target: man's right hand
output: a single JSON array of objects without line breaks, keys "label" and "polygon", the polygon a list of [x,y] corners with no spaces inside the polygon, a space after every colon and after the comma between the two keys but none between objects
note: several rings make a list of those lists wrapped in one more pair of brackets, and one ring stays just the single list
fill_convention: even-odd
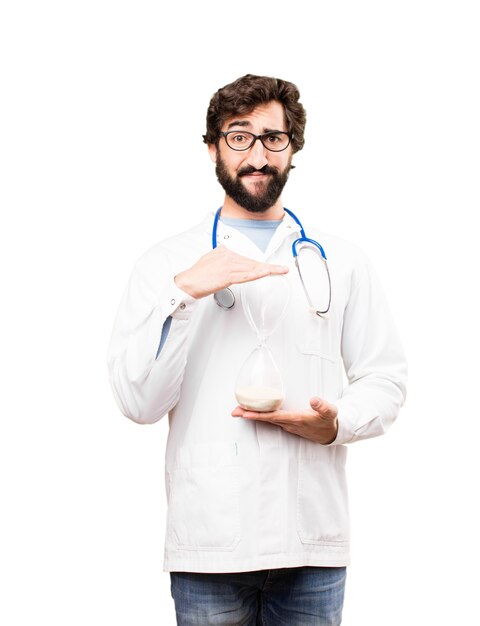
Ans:
[{"label": "man's right hand", "polygon": [[202,298],[217,292],[234,284],[238,284],[256,280],[269,275],[285,274],[290,270],[286,266],[263,263],[240,255],[220,245],[213,250],[204,255],[190,268],[176,275],[175,282],[178,287],[194,298]]}]

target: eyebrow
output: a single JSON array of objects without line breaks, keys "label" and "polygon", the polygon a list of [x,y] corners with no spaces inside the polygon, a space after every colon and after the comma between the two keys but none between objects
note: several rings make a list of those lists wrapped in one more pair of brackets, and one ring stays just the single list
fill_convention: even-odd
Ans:
[{"label": "eyebrow", "polygon": [[245,120],[235,120],[228,124],[227,130],[233,127],[234,126],[240,126],[242,127],[247,126],[251,126],[251,124],[249,121]]},{"label": "eyebrow", "polygon": [[[250,127],[253,125],[247,120],[235,120],[228,124],[227,129],[228,130],[229,130],[233,127],[237,126],[242,127]],[[282,131],[278,129],[263,128],[263,133],[274,132],[288,132],[286,131]]]}]

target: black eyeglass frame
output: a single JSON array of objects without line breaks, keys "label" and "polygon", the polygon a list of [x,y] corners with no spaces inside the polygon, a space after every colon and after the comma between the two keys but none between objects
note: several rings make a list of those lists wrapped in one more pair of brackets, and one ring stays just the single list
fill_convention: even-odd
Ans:
[{"label": "black eyeglass frame", "polygon": [[[268,150],[272,152],[279,152],[283,151],[287,149],[294,137],[293,133],[289,133],[285,131],[269,131],[260,135],[256,135],[248,131],[230,130],[232,131],[222,131],[219,133],[221,137],[224,137],[229,148],[235,151],[245,151],[250,149],[254,144],[258,140],[260,140],[263,146]],[[251,143],[247,147],[243,148],[236,148],[232,147],[228,141],[227,136],[231,134],[239,134],[250,135],[252,139]],[[286,146],[278,150],[273,149],[270,147],[268,147],[264,141],[264,138],[268,137],[274,135],[286,135],[289,140]]]}]

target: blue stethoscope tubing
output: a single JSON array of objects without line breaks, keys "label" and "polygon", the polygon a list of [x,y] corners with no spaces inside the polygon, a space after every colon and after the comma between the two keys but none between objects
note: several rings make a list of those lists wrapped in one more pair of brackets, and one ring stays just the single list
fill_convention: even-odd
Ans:
[{"label": "blue stethoscope tubing", "polygon": [[[318,242],[307,237],[304,229],[298,217],[290,210],[284,207],[284,211],[297,223],[300,228],[301,237],[297,238],[292,244],[292,253],[303,287],[311,308],[317,316],[324,317],[330,308],[331,300],[331,280],[327,262],[327,258],[323,248]],[[329,299],[327,308],[322,311],[316,310],[311,301],[307,291],[303,280],[298,262],[298,255],[297,246],[301,243],[308,243],[314,246],[319,251],[326,268],[329,284]],[[224,309],[229,309],[233,307],[235,303],[235,297],[231,289],[226,288],[214,294],[214,299],[219,306]],[[217,235],[218,225],[222,206],[215,213],[212,230],[212,249],[217,248]]]}]

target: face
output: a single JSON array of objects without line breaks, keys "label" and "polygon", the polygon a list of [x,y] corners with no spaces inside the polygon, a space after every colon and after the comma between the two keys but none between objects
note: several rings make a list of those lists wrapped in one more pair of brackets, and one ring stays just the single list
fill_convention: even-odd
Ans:
[{"label": "face", "polygon": [[[277,202],[288,178],[292,156],[292,145],[280,153],[267,150],[259,139],[246,151],[235,151],[227,145],[224,136],[219,141],[218,146],[210,145],[209,149],[212,160],[216,163],[217,178],[228,196],[241,207],[252,213],[264,213]],[[256,107],[251,113],[228,119],[222,127],[223,131],[239,130],[259,134],[272,130],[287,131],[283,107],[278,101],[272,101],[267,104]]]}]

